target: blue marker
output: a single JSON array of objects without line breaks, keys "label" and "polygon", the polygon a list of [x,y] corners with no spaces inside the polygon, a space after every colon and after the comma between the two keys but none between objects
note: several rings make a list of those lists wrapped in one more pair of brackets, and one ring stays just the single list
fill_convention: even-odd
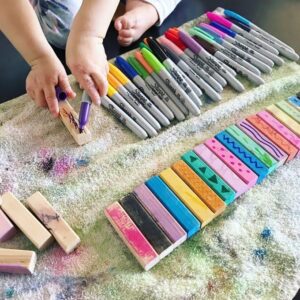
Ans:
[{"label": "blue marker", "polygon": [[84,90],[83,92],[81,101],[81,105],[79,115],[79,132],[82,133],[84,129],[84,128],[88,122],[90,111],[90,109],[92,102],[90,98],[86,92]]},{"label": "blue marker", "polygon": [[292,105],[298,109],[300,109],[300,94],[299,97],[295,96],[289,97],[288,100]]}]

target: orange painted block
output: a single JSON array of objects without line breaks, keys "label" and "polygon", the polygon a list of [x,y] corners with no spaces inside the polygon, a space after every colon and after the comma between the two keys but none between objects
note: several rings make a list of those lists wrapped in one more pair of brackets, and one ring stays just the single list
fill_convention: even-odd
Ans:
[{"label": "orange painted block", "polygon": [[180,160],[172,165],[172,168],[177,174],[193,191],[209,208],[212,211],[217,215],[221,214],[225,210],[226,206],[225,202],[197,175],[184,161]]}]

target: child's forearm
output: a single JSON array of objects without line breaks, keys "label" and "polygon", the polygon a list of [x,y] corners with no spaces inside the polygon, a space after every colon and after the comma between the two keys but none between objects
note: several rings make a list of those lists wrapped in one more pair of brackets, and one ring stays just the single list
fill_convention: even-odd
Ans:
[{"label": "child's forearm", "polygon": [[72,38],[75,37],[89,36],[92,37],[104,38],[108,29],[110,23],[116,10],[120,0],[83,0],[82,6],[79,11],[74,20],[71,30],[70,34]]},{"label": "child's forearm", "polygon": [[28,0],[0,0],[0,29],[7,37],[21,54],[27,62],[27,63],[31,65],[38,59],[47,55],[50,53],[54,53],[44,36],[36,15],[31,5]]}]

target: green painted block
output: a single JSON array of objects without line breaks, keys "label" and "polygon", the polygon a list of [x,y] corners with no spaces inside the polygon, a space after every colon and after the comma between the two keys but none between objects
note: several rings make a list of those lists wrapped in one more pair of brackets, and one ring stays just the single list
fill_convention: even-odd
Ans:
[{"label": "green painted block", "polygon": [[276,104],[277,108],[278,107],[288,115],[292,118],[299,123],[300,123],[300,113],[297,109],[290,105],[287,101],[284,100],[277,103]]},{"label": "green painted block", "polygon": [[226,128],[227,132],[238,141],[249,151],[259,159],[264,164],[265,164],[268,169],[268,174],[275,170],[275,169],[279,167],[279,164],[270,154],[254,141],[246,134],[235,125],[233,125]]},{"label": "green painted block", "polygon": [[223,179],[219,176],[200,158],[195,152],[191,150],[182,155],[182,159],[192,168],[197,175],[203,179],[208,186],[214,190],[225,203],[227,205],[231,203],[235,198],[235,191],[223,181]]}]

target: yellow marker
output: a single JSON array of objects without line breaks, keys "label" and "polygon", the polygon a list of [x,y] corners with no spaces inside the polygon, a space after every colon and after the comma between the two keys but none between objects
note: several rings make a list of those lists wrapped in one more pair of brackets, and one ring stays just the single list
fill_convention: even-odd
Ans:
[{"label": "yellow marker", "polygon": [[267,107],[267,110],[277,119],[282,123],[292,130],[293,132],[299,136],[300,136],[300,124],[293,119],[281,110],[276,106],[275,105],[271,105]]},{"label": "yellow marker", "polygon": [[202,201],[182,180],[170,167],[160,173],[160,176],[164,181],[173,191],[181,200],[191,211],[201,222],[202,226],[203,227],[209,223],[215,216],[215,215]]},{"label": "yellow marker", "polygon": [[130,81],[118,68],[111,63],[109,63],[109,72],[123,85],[125,85],[129,83]]}]

